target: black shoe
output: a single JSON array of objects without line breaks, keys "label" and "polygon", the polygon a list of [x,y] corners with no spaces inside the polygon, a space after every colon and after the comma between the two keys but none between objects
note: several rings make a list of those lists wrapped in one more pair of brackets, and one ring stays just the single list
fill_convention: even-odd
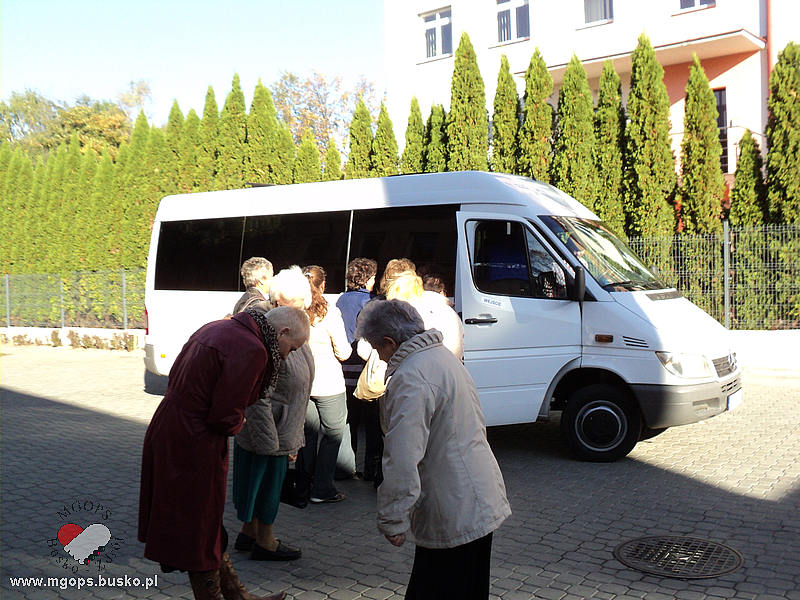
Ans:
[{"label": "black shoe", "polygon": [[238,551],[250,551],[254,549],[255,543],[255,538],[249,536],[241,532],[237,536],[234,547]]},{"label": "black shoe", "polygon": [[266,549],[254,543],[253,550],[251,556],[251,560],[262,561],[287,561],[296,560],[301,557],[301,550],[287,546],[279,540],[276,550],[272,551]]}]

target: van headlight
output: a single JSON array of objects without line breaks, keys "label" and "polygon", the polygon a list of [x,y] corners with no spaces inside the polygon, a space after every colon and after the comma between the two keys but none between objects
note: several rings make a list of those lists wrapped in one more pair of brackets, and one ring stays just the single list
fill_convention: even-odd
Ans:
[{"label": "van headlight", "polygon": [[678,377],[687,378],[707,378],[715,376],[711,365],[706,357],[702,355],[696,354],[673,353],[667,352],[655,352],[659,359],[668,372]]}]

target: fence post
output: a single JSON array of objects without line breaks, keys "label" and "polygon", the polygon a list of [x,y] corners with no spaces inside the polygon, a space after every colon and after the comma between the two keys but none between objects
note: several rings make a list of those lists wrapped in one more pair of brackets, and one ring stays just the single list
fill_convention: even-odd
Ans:
[{"label": "fence post", "polygon": [[7,327],[10,328],[11,326],[10,311],[10,293],[9,276],[6,272],[4,275],[5,290],[6,308]]},{"label": "fence post", "polygon": [[126,274],[124,268],[121,272],[122,286],[122,296],[123,318],[123,329],[128,330],[127,304],[126,297]]},{"label": "fence post", "polygon": [[724,265],[724,323],[726,328],[730,329],[730,231],[729,222],[726,218],[723,222],[723,243]]},{"label": "fence post", "polygon": [[59,286],[60,308],[60,319],[61,329],[65,329],[65,314],[64,309],[63,286],[63,281],[59,274]]}]

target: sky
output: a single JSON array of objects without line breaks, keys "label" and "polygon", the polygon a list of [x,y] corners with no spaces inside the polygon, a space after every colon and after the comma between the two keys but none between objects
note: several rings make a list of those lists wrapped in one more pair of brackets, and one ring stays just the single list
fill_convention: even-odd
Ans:
[{"label": "sky", "polygon": [[69,0],[0,0],[0,98],[7,100],[11,93],[31,89],[50,99],[72,103],[83,94],[97,100],[114,100],[128,89],[130,81],[144,80],[150,85],[152,102],[144,108],[152,125],[165,125],[173,100],[177,100],[184,116],[193,108],[201,117],[207,88],[213,86],[220,110],[230,89],[234,73],[238,72],[248,108],[259,77],[268,87],[286,70],[302,76],[316,70],[329,78],[341,76],[346,87],[353,84],[362,76],[374,84],[379,99],[385,88],[383,69],[383,0]]}]

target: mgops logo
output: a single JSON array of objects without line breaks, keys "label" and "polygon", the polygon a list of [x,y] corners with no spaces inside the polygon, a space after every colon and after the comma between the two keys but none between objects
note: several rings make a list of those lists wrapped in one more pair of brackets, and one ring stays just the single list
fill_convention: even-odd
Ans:
[{"label": "mgops logo", "polygon": [[58,523],[54,528],[57,536],[46,540],[50,556],[56,564],[71,572],[96,570],[105,571],[107,563],[112,563],[119,553],[123,539],[113,535],[108,525],[112,512],[110,508],[92,500],[77,500],[69,504],[64,504],[62,509],[57,511]]}]

